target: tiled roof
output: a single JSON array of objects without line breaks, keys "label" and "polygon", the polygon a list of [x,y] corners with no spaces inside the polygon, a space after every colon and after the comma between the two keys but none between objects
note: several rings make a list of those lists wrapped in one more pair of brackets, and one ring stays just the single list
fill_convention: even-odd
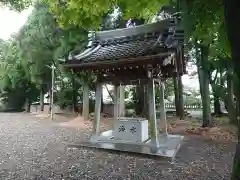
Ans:
[{"label": "tiled roof", "polygon": [[115,60],[122,59],[120,60],[139,57],[155,55],[168,52],[175,49],[183,40],[183,30],[178,30],[174,18],[170,18],[155,23],[128,28],[119,29],[107,31],[92,32],[88,48],[84,52],[74,55],[70,55],[68,60],[65,64],[71,64],[74,62],[73,67],[75,63],[81,64],[94,63],[94,62]]}]

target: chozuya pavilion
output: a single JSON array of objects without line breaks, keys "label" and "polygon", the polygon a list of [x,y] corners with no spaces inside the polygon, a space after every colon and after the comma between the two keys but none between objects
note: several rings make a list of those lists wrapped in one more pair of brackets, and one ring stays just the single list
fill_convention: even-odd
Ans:
[{"label": "chozuya pavilion", "polygon": [[[183,136],[177,135],[171,135],[167,133],[166,115],[164,101],[164,81],[168,78],[175,76],[182,76],[186,72],[185,67],[184,48],[183,44],[184,34],[183,30],[179,27],[180,19],[179,13],[168,18],[154,23],[125,28],[106,31],[89,32],[89,41],[87,49],[77,55],[69,55],[69,58],[64,62],[63,66],[75,72],[81,71],[94,73],[97,78],[95,108],[95,118],[93,122],[93,133],[91,137],[88,141],[81,142],[78,146],[107,149],[160,156],[171,158],[175,156],[180,146]],[[119,106],[122,102],[119,93],[120,86],[125,85],[138,85],[140,82],[146,84],[148,92],[149,119],[137,118],[120,117]],[[100,132],[100,115],[102,92],[102,84],[105,83],[115,85],[114,122],[114,129],[103,132]],[[160,120],[164,130],[160,131],[156,117],[155,92],[155,88],[159,88],[160,92]]]}]

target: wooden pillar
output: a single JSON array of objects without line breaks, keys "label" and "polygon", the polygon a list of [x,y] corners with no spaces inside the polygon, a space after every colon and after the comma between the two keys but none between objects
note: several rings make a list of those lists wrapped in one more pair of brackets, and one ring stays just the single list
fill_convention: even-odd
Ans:
[{"label": "wooden pillar", "polygon": [[144,111],[143,117],[147,118],[149,116],[148,113],[148,98],[147,93],[148,95],[148,90],[147,86],[144,86],[144,109],[143,107]]},{"label": "wooden pillar", "polygon": [[160,81],[159,82],[159,86],[160,102],[160,120],[162,127],[163,131],[162,133],[166,135],[168,134],[167,132],[167,128],[166,113],[165,105],[164,94],[164,89],[165,91],[164,83]]},{"label": "wooden pillar", "polygon": [[119,109],[119,115],[120,117],[124,117],[125,115],[125,86],[120,85],[120,91],[119,89],[120,93],[119,91],[120,95],[118,96],[120,96]]},{"label": "wooden pillar", "polygon": [[88,121],[89,115],[89,84],[87,80],[88,79],[84,79],[83,90],[83,104],[82,115],[86,121],[87,119]]},{"label": "wooden pillar", "polygon": [[158,146],[159,145],[158,138],[158,130],[157,125],[156,114],[155,97],[155,90],[154,86],[155,87],[154,81],[151,77],[151,79],[149,79],[148,84],[148,93],[149,109],[149,116],[150,128],[150,132],[151,140],[153,144],[154,145]]},{"label": "wooden pillar", "polygon": [[95,105],[95,111],[93,125],[93,134],[95,135],[99,135],[100,133],[100,118],[101,106],[102,90],[102,85],[101,83],[97,83],[96,90]]},{"label": "wooden pillar", "polygon": [[78,102],[77,101],[78,89],[76,87],[76,82],[73,72],[72,73],[71,77],[72,83],[72,101],[73,109],[72,109],[74,114],[75,113],[78,111],[77,104]]},{"label": "wooden pillar", "polygon": [[120,87],[118,86],[114,86],[114,120],[117,121],[119,116],[119,101],[120,91]]}]

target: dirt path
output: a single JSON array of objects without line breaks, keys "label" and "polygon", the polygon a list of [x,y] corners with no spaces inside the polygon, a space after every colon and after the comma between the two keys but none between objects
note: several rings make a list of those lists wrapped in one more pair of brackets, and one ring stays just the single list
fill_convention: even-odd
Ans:
[{"label": "dirt path", "polygon": [[27,179],[37,179],[41,180],[50,179],[56,180],[63,179],[67,180],[70,179],[82,180],[87,179],[91,180],[104,179],[104,180],[125,179],[138,180],[143,179],[194,180],[194,179],[201,180],[216,179],[220,180],[224,179],[228,180],[231,167],[232,159],[234,152],[234,143],[223,143],[208,141],[194,137],[186,137],[174,164],[170,164],[156,159],[151,159],[140,156],[129,155],[122,153],[111,153],[103,151],[88,149],[70,149],[66,148],[66,143],[71,143],[78,142],[89,135],[89,129],[68,128],[60,126],[58,122],[51,122],[48,120],[40,120],[32,115],[17,113],[0,113],[0,180]]}]

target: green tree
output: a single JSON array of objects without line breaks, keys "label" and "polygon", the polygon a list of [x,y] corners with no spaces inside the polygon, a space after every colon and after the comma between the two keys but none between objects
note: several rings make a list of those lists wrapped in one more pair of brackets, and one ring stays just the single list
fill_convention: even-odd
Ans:
[{"label": "green tree", "polygon": [[6,6],[14,10],[20,11],[28,7],[32,4],[32,0],[0,0],[0,6]]},{"label": "green tree", "polygon": [[1,71],[1,75],[0,84],[2,96],[5,100],[6,108],[15,109],[22,109],[28,96],[28,101],[32,101],[37,98],[36,94],[37,90],[34,84],[30,82],[30,80],[25,72],[20,60],[19,52],[17,47],[17,43],[15,39],[11,39],[8,41],[2,41],[1,44],[1,54],[0,58],[1,66],[0,65]]},{"label": "green tree", "polygon": [[[37,84],[38,88],[40,91],[40,99],[41,109],[43,112],[44,104],[43,102],[44,98],[44,94],[49,91],[50,96],[51,94],[51,70],[49,67],[54,63],[59,69],[59,58],[62,58],[72,50],[74,50],[80,47],[76,45],[83,45],[82,41],[86,38],[86,31],[78,28],[72,28],[62,31],[58,26],[52,14],[50,14],[48,10],[44,4],[40,3],[36,3],[33,11],[29,17],[28,20],[17,35],[16,39],[18,40],[18,48],[20,52],[22,64],[26,71],[26,72],[33,83]],[[57,71],[57,76],[61,75],[65,73],[65,76],[70,77],[72,73],[68,73]]]},{"label": "green tree", "polygon": [[145,0],[137,1],[124,1],[126,0],[114,1],[110,0],[106,1],[96,1],[92,2],[88,0],[86,1],[80,0],[82,1],[71,0],[66,3],[64,2],[49,0],[44,0],[48,5],[50,9],[56,16],[58,21],[61,26],[65,27],[69,25],[78,25],[82,27],[89,28],[89,27],[98,29],[103,16],[105,16],[111,9],[119,8],[125,18],[123,19],[128,19],[131,17],[142,17],[147,20],[151,18],[159,9],[161,4],[164,4],[168,2],[168,0],[157,0],[149,1]]},{"label": "green tree", "polygon": [[[237,103],[237,108],[238,114],[240,111],[240,63],[239,59],[240,57],[239,46],[240,36],[239,32],[240,30],[240,26],[237,22],[236,24],[236,19],[240,14],[239,10],[237,7],[238,1],[236,0],[229,0],[231,1],[224,0],[225,14],[224,12],[225,17],[225,21],[227,29],[227,34],[229,41],[231,49],[231,54],[233,63],[234,71],[237,80],[235,82],[237,91],[236,95]],[[238,133],[238,142],[236,146],[236,151],[234,159],[233,170],[232,176],[231,178],[232,180],[236,180],[240,179],[240,130],[239,113],[237,117]]]},{"label": "green tree", "polygon": [[44,105],[44,94],[50,89],[51,85],[51,69],[46,66],[50,66],[53,62],[53,54],[54,50],[57,46],[56,37],[56,29],[57,25],[54,21],[52,15],[48,12],[47,8],[40,4],[36,4],[34,9],[32,13],[29,17],[27,22],[20,31],[17,38],[19,42],[19,49],[21,53],[21,61],[26,70],[26,71],[31,79],[31,81],[37,84],[40,91],[40,97],[41,111],[43,111]]}]

